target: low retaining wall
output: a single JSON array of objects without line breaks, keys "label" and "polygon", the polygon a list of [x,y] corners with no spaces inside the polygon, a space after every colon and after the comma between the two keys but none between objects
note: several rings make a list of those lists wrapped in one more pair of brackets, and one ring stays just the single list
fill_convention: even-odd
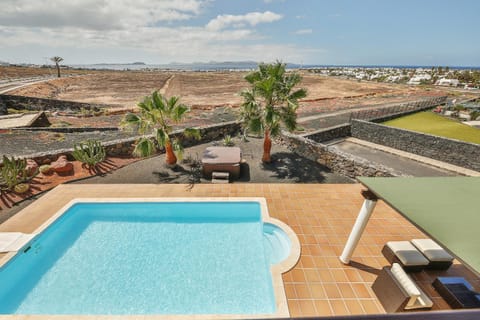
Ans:
[{"label": "low retaining wall", "polygon": [[[187,147],[212,141],[224,138],[227,135],[235,135],[239,133],[241,129],[241,122],[233,121],[215,125],[207,126],[199,128],[201,135],[201,139],[197,140],[192,138],[184,138],[183,143],[184,147]],[[127,138],[115,140],[102,143],[106,150],[107,155],[112,156],[131,156],[134,148],[135,142],[142,136],[135,136]],[[48,163],[57,159],[59,155],[67,155],[68,160],[73,160],[72,151],[73,153],[73,145],[72,148],[55,150],[22,156],[26,158],[34,159],[38,164]],[[173,132],[170,136],[175,139],[182,131],[178,130]],[[158,150],[157,154],[164,153],[164,150]]]},{"label": "low retaining wall", "polygon": [[382,165],[368,161],[340,151],[333,148],[311,140],[301,136],[291,134],[283,131],[282,134],[279,138],[281,143],[287,146],[290,150],[298,155],[319,163],[327,167],[334,172],[354,179],[359,176],[380,176],[385,177],[398,176],[402,176],[402,174],[392,169]]},{"label": "low retaining wall", "polygon": [[359,120],[352,120],[351,132],[353,137],[412,153],[466,168],[473,170],[480,171],[480,145],[442,137],[401,129],[391,127],[375,123]]},{"label": "low retaining wall", "polygon": [[321,142],[326,141],[333,140],[339,138],[347,137],[351,135],[350,124],[346,123],[325,129],[323,129],[305,134],[301,136],[310,140],[321,143]]},{"label": "low retaining wall", "polygon": [[103,108],[112,107],[111,105],[101,104],[84,103],[71,101],[51,99],[22,96],[3,94],[0,97],[0,106],[3,104],[8,108],[20,110],[24,110],[41,111],[47,110],[52,111],[65,111],[69,110],[74,111],[79,111],[83,110],[99,111]]},{"label": "low retaining wall", "polygon": [[437,106],[445,104],[447,101],[447,96],[440,96],[438,97],[432,97],[421,100],[402,103],[394,105],[387,107],[373,108],[365,110],[355,111],[351,113],[351,119],[367,120],[372,121],[386,121],[383,119],[390,119],[414,113],[425,110],[431,109]]},{"label": "low retaining wall", "polygon": [[117,127],[24,127],[20,128],[11,128],[7,130],[16,131],[42,131],[55,132],[68,133],[83,132],[106,131],[117,131],[120,129]]}]

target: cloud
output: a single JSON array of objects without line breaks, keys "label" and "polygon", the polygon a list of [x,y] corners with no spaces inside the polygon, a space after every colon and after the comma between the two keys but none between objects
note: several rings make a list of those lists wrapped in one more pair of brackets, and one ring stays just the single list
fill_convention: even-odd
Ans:
[{"label": "cloud", "polygon": [[214,19],[213,19],[206,25],[207,29],[214,30],[220,30],[226,28],[230,26],[236,27],[237,26],[243,26],[247,24],[251,26],[254,26],[260,23],[268,23],[276,21],[282,19],[282,15],[274,13],[270,11],[266,11],[262,13],[260,12],[254,12],[248,13],[244,15],[219,15]]},{"label": "cloud", "polygon": [[48,0],[2,0],[2,9],[0,13],[0,25],[7,26],[38,27],[58,28],[71,27],[78,27],[87,29],[100,30],[127,28],[134,26],[189,19],[200,12],[208,0],[177,0],[173,1],[167,0],[139,0],[135,1],[127,0],[60,0],[55,2]]},{"label": "cloud", "polygon": [[311,29],[302,29],[295,31],[294,34],[301,35],[312,34],[313,32],[313,30]]},{"label": "cloud", "polygon": [[2,0],[2,10],[0,10],[0,48],[2,48],[2,61],[44,63],[43,57],[58,55],[62,56],[67,64],[106,62],[143,61],[151,63],[167,63],[173,61],[248,60],[261,61],[273,61],[277,59],[294,62],[308,60],[307,56],[314,57],[321,53],[313,49],[307,49],[291,44],[277,43],[254,29],[258,24],[274,22],[282,19],[282,15],[268,11],[264,12],[252,12],[241,15],[219,15],[206,24],[199,24],[200,18],[205,11],[211,8],[212,0],[138,0],[134,1],[120,0],[72,0],[68,1],[38,0]]}]

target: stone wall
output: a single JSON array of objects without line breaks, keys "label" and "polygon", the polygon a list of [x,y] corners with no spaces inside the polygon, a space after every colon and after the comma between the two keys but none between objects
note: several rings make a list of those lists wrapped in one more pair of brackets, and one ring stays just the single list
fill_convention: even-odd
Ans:
[{"label": "stone wall", "polygon": [[0,116],[2,115],[6,115],[8,112],[6,104],[4,103],[2,98],[0,94]]},{"label": "stone wall", "polygon": [[355,119],[373,121],[377,122],[382,121],[386,121],[383,119],[389,119],[398,117],[414,113],[425,110],[431,109],[437,106],[445,104],[447,101],[447,96],[439,96],[437,97],[432,97],[420,100],[407,102],[388,106],[388,107],[383,106],[371,108],[364,110],[355,111],[351,113],[351,119]]},{"label": "stone wall", "polygon": [[319,163],[327,167],[334,172],[354,179],[359,176],[381,176],[385,177],[396,176],[402,176],[402,174],[391,168],[348,154],[336,149],[303,137],[285,132],[282,132],[282,135],[278,138],[282,144],[286,145],[290,150],[298,155]]},{"label": "stone wall", "polygon": [[359,120],[353,120],[351,131],[353,137],[405,151],[473,170],[480,171],[480,145],[452,139],[445,138],[387,126],[375,123]]},{"label": "stone wall", "polygon": [[43,127],[31,127],[11,128],[8,130],[13,131],[32,131],[53,132],[69,133],[82,132],[106,131],[119,131],[119,127],[45,127],[41,126]]},{"label": "stone wall", "polygon": [[83,109],[86,110],[96,111],[100,111],[102,108],[111,107],[111,106],[104,104],[95,104],[85,103],[70,101],[51,99],[40,98],[14,95],[3,94],[0,95],[0,99],[7,108],[21,110],[42,111],[46,110],[53,111],[73,111],[77,112]]},{"label": "stone wall", "polygon": [[[197,140],[192,138],[184,139],[183,142],[184,147],[200,144],[224,138],[227,134],[233,136],[239,134],[241,127],[241,123],[234,121],[216,125],[212,125],[199,128],[201,135],[201,140]],[[108,156],[131,156],[134,148],[134,145],[140,136],[136,136],[127,138],[115,140],[102,143],[106,150]],[[73,160],[72,154],[73,150],[73,145],[72,148],[55,150],[47,152],[28,155],[25,157],[33,159],[39,163],[48,163],[57,159],[59,155],[67,155],[68,160]],[[181,131],[174,131],[170,136],[174,138],[179,135]],[[158,154],[164,153],[164,150],[159,150]]]},{"label": "stone wall", "polygon": [[343,124],[325,129],[323,129],[305,134],[301,136],[310,140],[321,143],[321,142],[350,136],[351,132],[350,131],[350,124]]}]

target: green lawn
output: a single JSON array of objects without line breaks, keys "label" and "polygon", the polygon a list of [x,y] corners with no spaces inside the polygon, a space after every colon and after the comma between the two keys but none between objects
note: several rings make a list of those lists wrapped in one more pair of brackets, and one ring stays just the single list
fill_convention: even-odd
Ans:
[{"label": "green lawn", "polygon": [[430,134],[450,138],[473,143],[480,144],[480,129],[475,128],[430,112],[420,112],[414,114],[391,120],[383,123],[384,125]]}]

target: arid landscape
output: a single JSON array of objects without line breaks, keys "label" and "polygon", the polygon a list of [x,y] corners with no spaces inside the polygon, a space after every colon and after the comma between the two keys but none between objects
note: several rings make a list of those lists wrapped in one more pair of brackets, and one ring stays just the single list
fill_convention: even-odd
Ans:
[{"label": "arid landscape", "polygon": [[[9,91],[8,94],[100,104],[108,106],[110,116],[100,116],[79,120],[71,117],[65,118],[61,114],[51,119],[52,123],[67,124],[74,126],[117,126],[122,113],[135,108],[138,101],[153,91],[158,90],[168,96],[180,96],[182,102],[193,108],[188,120],[190,125],[197,125],[234,120],[237,116],[237,110],[242,101],[239,92],[248,87],[248,83],[244,80],[245,72],[191,72],[155,71],[100,71],[72,70],[63,70],[63,74],[79,74],[78,76],[57,78]],[[312,116],[322,113],[367,106],[404,102],[433,96],[444,95],[446,90],[442,89],[415,87],[403,85],[350,80],[320,75],[301,70],[303,80],[301,86],[308,90],[308,96],[302,100],[298,111],[299,117]],[[0,79],[10,76],[25,77],[39,73],[53,72],[49,69],[6,67],[0,67]]]}]

